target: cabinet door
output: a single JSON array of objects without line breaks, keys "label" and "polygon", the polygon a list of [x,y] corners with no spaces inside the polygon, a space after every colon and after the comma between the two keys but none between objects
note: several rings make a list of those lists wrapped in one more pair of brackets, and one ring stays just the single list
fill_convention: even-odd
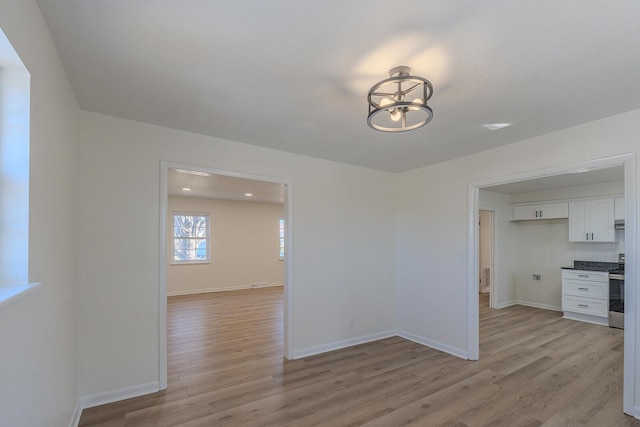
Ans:
[{"label": "cabinet door", "polygon": [[623,197],[619,197],[614,199],[614,219],[617,220],[624,220],[625,218],[625,206],[624,199]]},{"label": "cabinet door", "polygon": [[615,242],[614,213],[614,203],[613,199],[603,199],[601,200],[594,200],[590,201],[590,232],[589,236],[591,241],[598,242]]},{"label": "cabinet door", "polygon": [[568,217],[568,203],[554,203],[552,204],[546,204],[538,206],[539,210],[539,218],[545,219],[566,218]]},{"label": "cabinet door", "polygon": [[568,203],[550,203],[548,204],[517,206],[513,207],[513,220],[530,220],[568,218]]},{"label": "cabinet door", "polygon": [[538,206],[517,206],[513,208],[513,220],[530,220],[538,218]]},{"label": "cabinet door", "polygon": [[585,201],[578,202],[569,202],[569,241],[576,242],[586,242],[588,237],[589,227],[588,223],[589,219],[589,202]]}]

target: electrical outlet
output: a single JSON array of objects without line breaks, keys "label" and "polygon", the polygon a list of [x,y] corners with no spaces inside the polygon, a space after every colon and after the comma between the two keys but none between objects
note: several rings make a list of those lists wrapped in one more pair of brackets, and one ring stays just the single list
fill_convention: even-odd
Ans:
[{"label": "electrical outlet", "polygon": [[353,328],[355,325],[355,320],[351,319],[350,322],[350,328]]},{"label": "electrical outlet", "polygon": [[541,281],[541,275],[537,274],[533,274],[532,278],[533,278],[534,281]]}]

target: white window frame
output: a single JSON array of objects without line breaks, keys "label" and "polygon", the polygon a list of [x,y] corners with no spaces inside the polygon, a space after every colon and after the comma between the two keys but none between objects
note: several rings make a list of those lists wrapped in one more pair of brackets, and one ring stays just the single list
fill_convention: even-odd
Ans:
[{"label": "white window frame", "polygon": [[[211,263],[211,222],[210,213],[206,212],[195,212],[175,211],[171,213],[171,230],[170,234],[171,238],[170,263],[173,265],[182,265],[203,264]],[[175,235],[175,216],[185,216],[202,217],[206,218],[206,235],[204,239],[206,243],[206,255],[205,259],[176,260],[174,256],[175,254],[175,243],[177,239],[192,239],[197,240],[203,238],[177,237]]]}]

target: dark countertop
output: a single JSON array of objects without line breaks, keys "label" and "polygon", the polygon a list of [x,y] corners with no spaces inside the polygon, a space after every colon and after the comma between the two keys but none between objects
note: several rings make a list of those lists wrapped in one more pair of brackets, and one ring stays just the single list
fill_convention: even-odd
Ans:
[{"label": "dark countertop", "polygon": [[616,262],[601,262],[585,261],[581,261],[575,260],[573,266],[569,267],[562,267],[560,268],[570,270],[593,271],[608,272],[611,270],[618,269],[620,265]]}]

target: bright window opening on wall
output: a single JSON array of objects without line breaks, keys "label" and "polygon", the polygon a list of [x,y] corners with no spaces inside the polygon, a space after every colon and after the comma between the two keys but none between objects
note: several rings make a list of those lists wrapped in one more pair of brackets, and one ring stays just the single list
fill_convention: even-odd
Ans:
[{"label": "bright window opening on wall", "polygon": [[280,217],[279,224],[279,258],[283,260],[285,252],[284,237],[284,219]]},{"label": "bright window opening on wall", "polygon": [[35,289],[36,283],[29,283],[29,189],[30,102],[31,90],[29,73],[3,31],[0,28],[0,307]]},{"label": "bright window opening on wall", "polygon": [[181,213],[173,213],[173,220],[172,257],[171,261],[173,264],[202,263],[208,263],[210,260],[210,221],[209,214],[201,213]]}]

